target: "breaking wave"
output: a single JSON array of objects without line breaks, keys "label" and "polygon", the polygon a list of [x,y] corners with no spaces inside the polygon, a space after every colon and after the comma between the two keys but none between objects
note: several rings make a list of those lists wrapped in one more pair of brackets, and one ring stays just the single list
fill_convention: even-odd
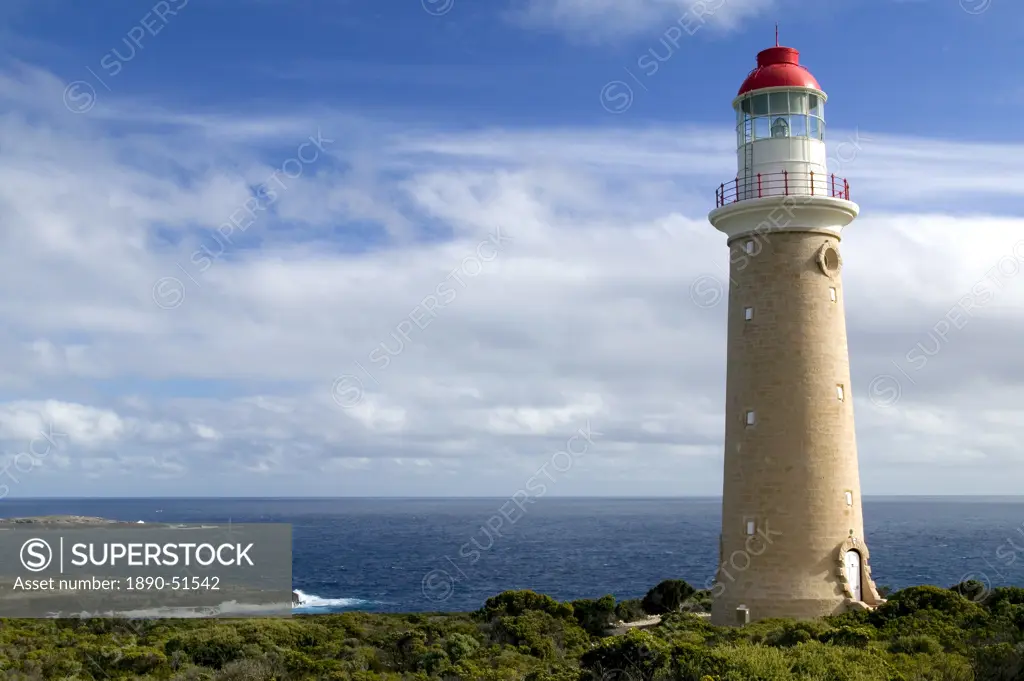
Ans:
[{"label": "breaking wave", "polygon": [[308,594],[300,590],[295,589],[294,592],[298,598],[298,602],[292,604],[293,610],[302,611],[330,612],[353,608],[363,605],[371,604],[373,602],[360,599],[348,598],[325,598],[312,594]]}]

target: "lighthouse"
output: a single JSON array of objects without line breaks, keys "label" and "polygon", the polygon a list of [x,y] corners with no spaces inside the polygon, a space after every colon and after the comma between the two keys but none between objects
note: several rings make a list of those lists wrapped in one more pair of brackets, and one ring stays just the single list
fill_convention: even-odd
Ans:
[{"label": "lighthouse", "polygon": [[868,547],[864,534],[842,281],[841,232],[859,215],[847,181],[830,173],[826,165],[825,93],[811,73],[800,64],[798,50],[778,45],[762,50],[734,100],[738,173],[716,189],[716,207],[708,214],[711,224],[726,235],[730,258],[727,335],[726,409],[722,525],[711,622],[732,626],[772,617],[805,619],[872,607],[882,602],[871,576]]}]

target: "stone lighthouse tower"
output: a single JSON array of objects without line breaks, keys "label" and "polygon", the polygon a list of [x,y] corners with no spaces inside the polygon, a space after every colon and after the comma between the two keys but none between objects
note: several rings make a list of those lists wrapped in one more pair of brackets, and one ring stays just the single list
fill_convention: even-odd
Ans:
[{"label": "stone lighthouse tower", "polygon": [[737,134],[737,176],[717,189],[717,207],[708,215],[712,225],[726,235],[730,256],[723,506],[719,569],[713,590],[713,623],[732,625],[773,617],[812,618],[881,603],[871,575],[864,536],[839,246],[842,230],[859,215],[846,181],[829,173],[826,164],[824,105],[827,97],[814,77],[799,62],[799,51],[778,45],[762,51],[733,102]]}]

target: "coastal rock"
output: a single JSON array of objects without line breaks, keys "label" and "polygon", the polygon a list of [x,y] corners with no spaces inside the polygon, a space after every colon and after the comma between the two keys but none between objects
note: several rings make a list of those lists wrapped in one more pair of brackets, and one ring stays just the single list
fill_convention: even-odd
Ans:
[{"label": "coastal rock", "polygon": [[89,516],[69,515],[49,515],[44,516],[0,518],[0,528],[26,525],[56,527],[80,527],[84,526],[95,527],[135,527],[142,525],[164,527],[170,525],[165,523],[148,524],[143,521],[128,521]]},{"label": "coastal rock", "polygon": [[49,525],[101,525],[124,524],[124,521],[120,521],[97,517],[70,515],[50,515],[46,516],[25,517],[7,518],[0,518],[0,525],[17,525],[26,524]]}]

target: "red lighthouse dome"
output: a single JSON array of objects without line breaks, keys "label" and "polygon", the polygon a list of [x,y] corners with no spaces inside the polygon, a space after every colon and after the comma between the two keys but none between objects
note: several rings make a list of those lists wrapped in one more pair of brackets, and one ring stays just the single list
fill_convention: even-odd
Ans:
[{"label": "red lighthouse dome", "polygon": [[737,94],[742,95],[751,91],[771,87],[805,87],[821,90],[820,86],[812,74],[805,68],[799,64],[799,51],[793,48],[776,45],[761,51],[757,56],[757,67],[751,71],[741,86]]}]

